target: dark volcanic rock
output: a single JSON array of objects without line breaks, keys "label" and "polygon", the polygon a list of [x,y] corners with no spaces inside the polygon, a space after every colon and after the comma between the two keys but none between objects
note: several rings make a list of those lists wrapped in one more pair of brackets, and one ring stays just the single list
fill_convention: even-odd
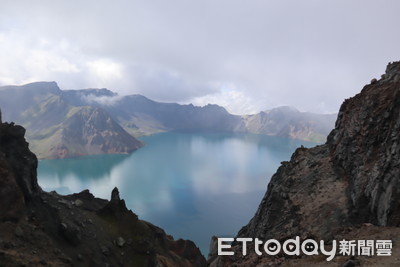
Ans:
[{"label": "dark volcanic rock", "polygon": [[161,229],[147,222],[138,219],[138,216],[126,208],[124,200],[121,201],[117,187],[113,190],[111,201],[96,198],[87,190],[72,195],[62,196],[54,192],[48,193],[41,190],[37,183],[36,173],[37,161],[36,156],[28,150],[28,144],[24,138],[25,129],[20,126],[0,122],[0,266],[7,266],[126,266],[206,266],[205,259],[193,242],[182,240],[175,241]]},{"label": "dark volcanic rock", "polygon": [[349,224],[349,210],[346,189],[348,185],[347,181],[339,179],[334,170],[330,153],[327,145],[322,145],[310,149],[302,148],[297,149],[289,162],[284,162],[271,179],[267,192],[252,220],[239,232],[239,236],[257,237],[264,239],[283,239],[298,235],[304,238],[312,237],[320,239],[325,238],[330,239],[335,232],[341,227]]},{"label": "dark volcanic rock", "polygon": [[37,164],[37,160],[35,155],[29,151],[28,146],[24,138],[25,129],[20,126],[17,126],[13,124],[1,123],[1,116],[0,118],[0,204],[0,220],[5,220],[9,219],[14,220],[18,219],[21,215],[24,209],[26,203],[39,194],[41,190],[37,183],[36,172]]},{"label": "dark volcanic rock", "polygon": [[0,155],[0,204],[0,220],[17,220],[21,216],[23,209],[25,205],[24,196],[22,191],[19,187],[15,178],[13,171],[10,167],[5,158],[3,152]]},{"label": "dark volcanic rock", "polygon": [[37,183],[36,173],[37,165],[37,157],[29,150],[28,145],[24,138],[25,130],[23,127],[13,124],[3,123],[0,126],[0,150],[4,158],[8,163],[20,188],[24,195],[25,199],[29,199],[38,194],[41,190]]},{"label": "dark volcanic rock", "polygon": [[328,137],[328,144],[331,151],[334,165],[340,179],[349,181],[348,191],[350,204],[352,211],[351,222],[369,222],[380,225],[400,226],[400,210],[398,206],[400,199],[400,193],[398,189],[400,174],[400,155],[399,151],[400,121],[400,63],[396,62],[388,65],[386,72],[378,83],[365,86],[361,93],[352,98],[345,101],[341,107],[335,129]]},{"label": "dark volcanic rock", "polygon": [[266,194],[256,214],[249,224],[240,231],[239,235],[266,238],[270,238],[285,235],[303,235],[307,233],[320,238],[329,238],[341,227],[352,224],[369,222],[374,224],[400,226],[400,210],[397,206],[400,200],[400,193],[397,189],[400,176],[399,130],[400,126],[400,82],[396,77],[400,77],[400,62],[389,64],[385,76],[378,82],[365,86],[360,94],[345,101],[341,106],[335,128],[330,134],[326,144],[309,149],[298,148],[289,162],[283,163],[271,180]]},{"label": "dark volcanic rock", "polygon": [[[388,65],[386,72],[381,79],[365,86],[359,94],[344,101],[340,109],[335,128],[328,137],[326,144],[308,149],[299,147],[292,156],[290,162],[283,162],[271,179],[266,193],[254,217],[239,232],[237,236],[259,238],[264,240],[272,238],[283,240],[299,235],[302,239],[309,238],[331,240],[339,234],[347,227],[367,223],[383,226],[400,226],[400,192],[399,188],[400,176],[400,62],[395,62]],[[234,263],[247,267],[250,261],[219,257],[215,262],[215,266],[230,266]]]},{"label": "dark volcanic rock", "polygon": [[137,219],[138,219],[137,215],[128,210],[126,207],[125,201],[120,199],[119,192],[118,188],[114,188],[112,191],[110,201],[103,207],[98,211],[98,214],[105,216],[111,215],[115,217],[119,217],[128,213],[132,213],[133,217]]}]

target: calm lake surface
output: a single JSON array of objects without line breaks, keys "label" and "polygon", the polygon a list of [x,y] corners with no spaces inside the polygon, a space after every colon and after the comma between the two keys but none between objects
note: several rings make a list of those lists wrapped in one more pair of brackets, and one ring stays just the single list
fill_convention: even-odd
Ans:
[{"label": "calm lake surface", "polygon": [[51,160],[43,160],[39,162],[38,175],[39,183],[45,191],[55,190],[61,194],[73,193],[88,189],[97,197],[109,199],[113,188],[118,187],[122,198],[126,201],[127,206],[141,218],[161,227],[176,239],[181,238],[193,240],[207,257],[210,239],[212,235],[233,237],[253,216],[265,192],[270,178],[282,161],[289,160],[296,147],[303,145],[309,147],[316,144],[303,141],[251,134],[166,133],[141,138],[147,145],[130,155],[111,155],[89,156],[73,159]]}]

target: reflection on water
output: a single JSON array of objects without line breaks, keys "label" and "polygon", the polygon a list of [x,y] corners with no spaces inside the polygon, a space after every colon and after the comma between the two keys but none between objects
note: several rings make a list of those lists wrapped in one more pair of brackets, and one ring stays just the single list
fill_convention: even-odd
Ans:
[{"label": "reflection on water", "polygon": [[105,181],[113,179],[113,171],[121,163],[130,157],[130,155],[101,155],[97,156],[89,156],[77,158],[66,159],[44,160],[39,161],[38,175],[39,181],[46,190],[55,190],[62,194],[68,194],[77,192],[86,187],[93,188],[93,184],[99,184],[108,183]]},{"label": "reflection on water", "polygon": [[87,188],[98,197],[109,198],[112,188],[117,186],[128,207],[138,214],[140,218],[147,220],[163,228],[176,238],[193,239],[206,255],[211,235],[233,236],[253,216],[264,193],[269,179],[283,160],[288,160],[295,148],[301,145],[309,146],[315,144],[294,140],[250,134],[164,133],[141,138],[147,145],[130,155],[107,155],[84,157],[76,159],[50,160],[40,161],[38,172],[39,182],[45,190],[55,190],[63,194],[77,192]]}]

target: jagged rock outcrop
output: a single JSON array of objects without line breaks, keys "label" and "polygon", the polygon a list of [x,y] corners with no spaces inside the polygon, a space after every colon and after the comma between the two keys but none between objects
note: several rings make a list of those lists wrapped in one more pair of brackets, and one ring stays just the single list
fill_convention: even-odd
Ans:
[{"label": "jagged rock outcrop", "polygon": [[25,130],[23,127],[7,123],[2,123],[0,118],[0,204],[0,220],[17,220],[22,214],[26,202],[30,201],[34,197],[38,195],[41,191],[36,179],[37,160],[35,155],[29,151],[28,146],[24,138]]},{"label": "jagged rock outcrop", "polygon": [[9,267],[20,266],[164,266],[206,266],[206,262],[200,251],[193,242],[185,240],[175,240],[160,228],[148,222],[140,220],[136,214],[126,208],[124,201],[120,199],[118,189],[114,188],[110,201],[96,198],[87,190],[77,194],[63,196],[53,192],[48,193],[41,190],[38,184],[36,175],[37,161],[36,157],[28,148],[28,143],[24,140],[25,129],[12,123],[0,123],[0,260],[0,265]]},{"label": "jagged rock outcrop", "polygon": [[[345,100],[340,109],[335,128],[330,134],[325,144],[308,149],[303,147],[296,149],[289,162],[283,162],[271,179],[266,193],[254,217],[239,232],[237,236],[259,238],[265,240],[274,238],[282,241],[299,235],[302,239],[309,238],[331,240],[347,227],[368,223],[380,226],[400,226],[400,192],[399,188],[400,174],[400,62],[389,63],[385,73],[380,80],[374,80],[363,88],[361,92],[352,98]],[[244,266],[250,262],[233,258],[219,258],[218,266],[229,266],[234,263]]]},{"label": "jagged rock outcrop", "polygon": [[369,222],[379,225],[400,226],[400,210],[398,206],[400,199],[400,191],[398,187],[400,180],[400,83],[400,62],[395,62],[388,65],[386,72],[378,82],[365,86],[361,93],[352,98],[345,101],[340,109],[336,126],[329,136],[328,143],[336,171],[341,179],[347,179],[349,183],[348,190],[350,205],[352,211],[351,222]]},{"label": "jagged rock outcrop", "polygon": [[[378,82],[365,86],[359,94],[345,101],[341,106],[335,128],[330,134],[326,144],[309,149],[299,147],[293,155],[290,162],[283,163],[271,180],[268,190],[256,215],[249,224],[241,232],[241,236],[245,234],[267,236],[274,236],[286,228],[299,233],[309,232],[324,238],[336,228],[350,224],[367,222],[379,225],[400,226],[400,210],[397,205],[400,200],[400,191],[396,190],[400,179],[400,156],[398,143],[400,122],[400,63],[396,62],[388,65],[386,73]],[[271,230],[281,224],[279,229]],[[292,220],[284,217],[291,216]],[[312,227],[318,228],[316,232]]]}]

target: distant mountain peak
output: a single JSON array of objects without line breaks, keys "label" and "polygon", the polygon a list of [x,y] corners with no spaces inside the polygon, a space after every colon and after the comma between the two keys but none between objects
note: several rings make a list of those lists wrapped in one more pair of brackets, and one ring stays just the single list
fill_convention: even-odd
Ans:
[{"label": "distant mountain peak", "polygon": [[34,82],[23,85],[19,85],[3,86],[0,87],[0,90],[16,90],[14,89],[20,90],[24,90],[35,91],[35,93],[50,93],[59,94],[61,91],[57,83],[53,81],[48,82],[44,81],[39,81],[41,82]]},{"label": "distant mountain peak", "polygon": [[266,113],[275,112],[296,112],[296,113],[300,112],[299,110],[294,107],[290,106],[281,106],[274,108],[263,111]]},{"label": "distant mountain peak", "polygon": [[28,83],[24,85],[21,85],[26,87],[35,86],[40,86],[57,87],[58,89],[58,85],[57,82],[53,81],[36,81],[38,82],[34,82]]},{"label": "distant mountain peak", "polygon": [[223,107],[216,104],[208,104],[203,107],[203,108],[212,110],[216,110],[228,113],[228,111]]},{"label": "distant mountain peak", "polygon": [[69,90],[64,90],[67,92],[74,91],[80,93],[78,94],[87,95],[93,95],[99,97],[103,96],[108,97],[118,96],[118,93],[112,91],[106,88],[100,88],[102,89],[96,88],[89,88],[87,89]]},{"label": "distant mountain peak", "polygon": [[[74,90],[60,90],[55,82],[39,82],[21,86],[22,91],[11,86],[11,90],[0,91],[0,104],[3,109],[3,116],[5,120],[18,122],[27,127],[30,133],[29,137],[42,138],[43,135],[51,135],[43,132],[46,128],[54,135],[54,131],[48,128],[52,125],[57,126],[64,120],[69,111],[86,106],[103,108],[125,131],[134,136],[138,136],[168,131],[200,131],[223,132],[240,132],[273,135],[284,137],[320,142],[324,141],[328,133],[334,126],[334,117],[330,118],[316,114],[311,114],[299,111],[293,107],[283,106],[253,115],[240,116],[231,114],[223,107],[216,104],[208,104],[204,106],[196,106],[192,104],[186,104],[158,102],[139,94],[123,96],[104,88],[94,88]],[[37,131],[44,133],[38,135]]]}]

